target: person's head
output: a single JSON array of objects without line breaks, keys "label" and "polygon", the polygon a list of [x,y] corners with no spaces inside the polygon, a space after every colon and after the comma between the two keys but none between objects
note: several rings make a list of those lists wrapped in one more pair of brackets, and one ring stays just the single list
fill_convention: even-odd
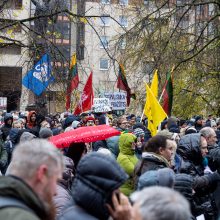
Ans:
[{"label": "person's head", "polygon": [[202,136],[206,139],[208,146],[213,146],[215,145],[217,141],[217,137],[215,132],[213,128],[209,127],[205,127],[201,129],[200,132]]},{"label": "person's head", "polygon": [[63,164],[63,158],[62,154],[58,151],[54,145],[47,141],[39,139],[35,139],[35,140],[23,142],[17,145],[13,153],[12,159],[7,171],[7,175],[13,175],[18,177],[25,181],[40,198],[44,202],[49,204],[53,197],[56,193],[56,189],[57,179],[61,178],[64,165]]},{"label": "person's head", "polygon": [[44,127],[42,127],[39,132],[39,138],[46,139],[47,139],[53,136],[53,133],[51,129]]},{"label": "person's head", "polygon": [[12,127],[15,128],[22,129],[22,125],[21,121],[15,121],[12,123]]},{"label": "person's head", "polygon": [[94,152],[86,155],[79,161],[77,168],[75,177],[73,181],[72,188],[72,195],[74,200],[76,204],[82,208],[91,215],[96,217],[98,219],[108,219],[109,215],[109,212],[106,206],[106,203],[111,204],[111,201],[113,192],[123,185],[127,178],[125,171],[121,168],[113,157],[99,153]]},{"label": "person's head", "polygon": [[79,143],[71,143],[68,149],[66,154],[65,155],[73,160],[75,167],[77,167],[78,163],[83,156],[87,153],[87,149],[85,143],[81,143],[83,142]]},{"label": "person's head", "polygon": [[144,151],[148,152],[152,152],[158,154],[162,156],[169,161],[171,161],[172,156],[174,151],[173,147],[170,143],[171,139],[169,142],[167,137],[159,135],[157,135],[153,137],[144,145]]},{"label": "person's head", "polygon": [[154,170],[150,170],[146,172],[141,175],[138,181],[138,185],[137,189],[140,190],[141,190],[146,187],[155,186],[163,186],[171,188],[173,188],[174,184],[175,174],[173,170],[169,168],[161,168],[163,169]]},{"label": "person's head", "polygon": [[130,125],[129,124],[129,123],[126,118],[126,117],[121,116],[118,120],[118,127],[122,129],[123,130],[124,130],[128,129]]},{"label": "person's head", "polygon": [[217,129],[217,124],[215,120],[211,120],[210,124],[211,128],[214,128],[212,129],[216,131]]},{"label": "person's head", "polygon": [[43,121],[42,121],[40,125],[42,129],[43,128],[50,128],[50,123],[49,123],[45,120]]},{"label": "person's head", "polygon": [[134,151],[136,146],[137,137],[134,135],[130,133],[124,133],[126,134],[121,134],[120,138],[119,139],[119,149],[122,154],[129,155],[134,155]]},{"label": "person's head", "polygon": [[13,117],[12,114],[8,113],[6,113],[4,117],[4,121],[5,125],[10,126],[12,126],[13,121]]},{"label": "person's head", "polygon": [[88,116],[86,119],[86,126],[94,126],[95,124],[95,118],[91,116]]},{"label": "person's head", "polygon": [[36,112],[29,112],[31,113],[30,116],[30,122],[33,122],[31,123],[36,122],[37,116],[36,117]]},{"label": "person's head", "polygon": [[144,188],[142,191],[136,192],[132,194],[131,199],[134,203],[134,219],[137,220],[191,220],[191,213],[189,204],[183,196],[177,192],[169,188],[163,187],[154,186],[152,187]]},{"label": "person's head", "polygon": [[208,145],[206,140],[205,137],[201,136],[200,150],[201,150],[202,157],[205,157],[208,153]]},{"label": "person's head", "polygon": [[203,120],[202,116],[196,116],[195,119],[195,125],[199,125],[202,126],[203,124]]},{"label": "person's head", "polygon": [[72,122],[72,127],[75,129],[79,128],[80,126],[81,128],[81,123],[78,121],[76,120]]},{"label": "person's head", "polygon": [[207,143],[204,137],[202,137],[200,133],[195,133],[197,134],[192,133],[194,134],[189,134],[181,137],[181,138],[178,145],[177,152],[183,159],[189,161],[195,165],[203,166],[204,154],[205,156],[208,151],[207,148]]}]

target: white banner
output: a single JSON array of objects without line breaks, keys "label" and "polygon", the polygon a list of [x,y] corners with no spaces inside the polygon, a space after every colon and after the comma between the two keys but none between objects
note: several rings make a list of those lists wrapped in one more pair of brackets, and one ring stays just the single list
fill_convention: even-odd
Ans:
[{"label": "white banner", "polygon": [[112,110],[124,110],[127,106],[127,100],[126,96],[127,96],[125,92],[107,92],[103,94],[105,95],[104,96],[110,100],[110,105],[112,108]]},{"label": "white banner", "polygon": [[0,97],[0,109],[2,110],[6,110],[7,108],[7,97]]},{"label": "white banner", "polygon": [[92,106],[93,111],[98,113],[99,111],[99,113],[104,112],[108,112],[112,110],[110,104],[109,99],[107,98],[94,98],[93,103],[93,108]]}]

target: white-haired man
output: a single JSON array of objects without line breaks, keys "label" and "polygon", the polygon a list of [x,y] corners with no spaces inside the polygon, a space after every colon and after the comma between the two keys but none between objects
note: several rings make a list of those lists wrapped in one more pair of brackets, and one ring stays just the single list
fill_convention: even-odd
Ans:
[{"label": "white-haired man", "polygon": [[55,211],[52,200],[53,196],[56,194],[57,180],[61,178],[63,167],[63,159],[61,153],[52,144],[45,140],[37,139],[19,144],[14,150],[12,160],[7,171],[7,176],[0,177],[0,219],[9,220],[42,220],[40,219],[51,220],[55,219]]},{"label": "white-haired man", "polygon": [[169,188],[156,186],[154,186],[145,188],[141,191],[133,193],[131,196],[132,201],[134,202],[133,215],[134,216],[133,220],[170,220],[191,220],[191,215],[190,208],[189,204],[185,198],[177,192]]},{"label": "white-haired man", "polygon": [[201,129],[200,132],[202,135],[206,140],[209,148],[211,148],[216,147],[217,137],[216,133],[214,129],[210,127],[205,127]]}]

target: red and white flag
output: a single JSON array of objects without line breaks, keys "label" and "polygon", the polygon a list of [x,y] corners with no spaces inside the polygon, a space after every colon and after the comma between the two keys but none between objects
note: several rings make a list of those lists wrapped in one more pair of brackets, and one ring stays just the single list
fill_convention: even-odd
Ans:
[{"label": "red and white flag", "polygon": [[82,93],[81,96],[80,100],[73,114],[76,115],[82,114],[81,113],[91,109],[92,108],[94,96],[92,84],[92,72],[91,72],[89,77],[86,83]]}]

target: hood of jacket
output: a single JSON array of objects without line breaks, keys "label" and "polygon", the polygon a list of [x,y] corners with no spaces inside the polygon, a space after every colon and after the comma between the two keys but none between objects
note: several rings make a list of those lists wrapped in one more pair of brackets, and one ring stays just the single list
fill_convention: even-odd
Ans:
[{"label": "hood of jacket", "polygon": [[193,163],[195,165],[201,165],[203,161],[203,159],[200,148],[201,140],[201,134],[197,133],[199,134],[189,134],[184,136],[180,139],[179,144],[177,150],[177,152],[183,159]]},{"label": "hood of jacket", "polygon": [[19,142],[19,133],[20,129],[16,128],[12,128],[9,133],[9,139],[13,142],[11,143],[15,143],[14,144]]},{"label": "hood of jacket", "polygon": [[20,142],[29,141],[35,139],[33,138],[37,138],[35,135],[29,132],[23,132],[20,137]]},{"label": "hood of jacket", "polygon": [[108,219],[109,213],[105,205],[111,201],[112,192],[117,189],[126,181],[128,177],[124,170],[119,166],[114,158],[104,155],[100,153],[93,152],[88,154],[81,159],[77,167],[76,175],[73,182],[72,189],[72,195],[75,203],[81,207],[89,213],[99,219]]},{"label": "hood of jacket", "polygon": [[119,147],[120,153],[127,155],[134,155],[134,151],[131,147],[133,142],[135,142],[137,138],[136,137],[136,136],[130,133],[124,133],[126,134],[121,134],[120,138],[119,139]]},{"label": "hood of jacket", "polygon": [[5,197],[10,197],[15,198],[21,201],[31,209],[34,211],[37,216],[41,219],[46,219],[47,217],[47,213],[46,209],[43,204],[43,203],[37,195],[25,182],[18,178],[14,176],[1,176],[0,179],[0,196]]},{"label": "hood of jacket", "polygon": [[36,125],[36,120],[34,123],[30,121],[32,115],[35,114],[37,116],[36,112],[34,111],[30,111],[27,117],[27,122],[28,126],[32,128],[32,127]]},{"label": "hood of jacket", "polygon": [[163,169],[155,170],[150,170],[141,175],[138,181],[138,190],[141,190],[146,187],[155,186],[162,186],[172,188],[174,183],[175,175],[173,170],[169,168],[161,168]]},{"label": "hood of jacket", "polygon": [[6,113],[4,117],[4,122],[6,125],[7,120],[12,119],[13,121],[13,117],[11,113]]}]

